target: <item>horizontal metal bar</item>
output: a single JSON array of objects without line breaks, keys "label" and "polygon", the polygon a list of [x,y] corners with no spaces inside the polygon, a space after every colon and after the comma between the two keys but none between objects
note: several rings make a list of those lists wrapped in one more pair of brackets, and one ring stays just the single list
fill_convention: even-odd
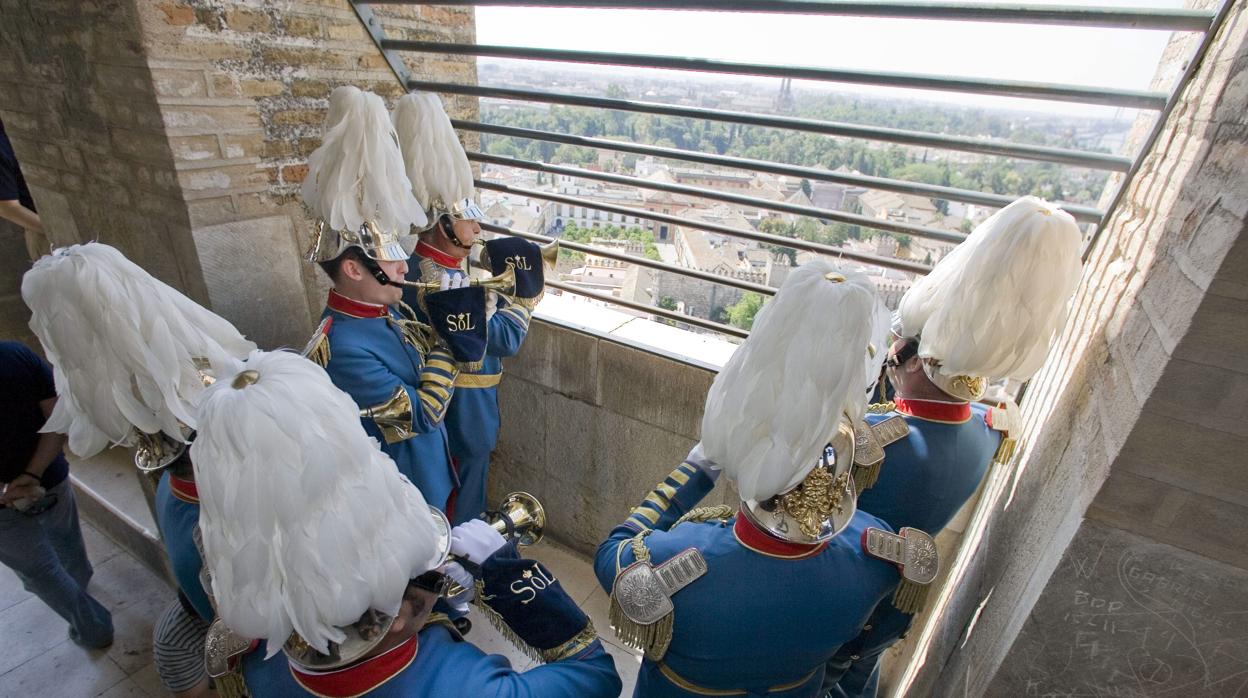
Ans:
[{"label": "horizontal metal bar", "polygon": [[585,289],[564,282],[548,280],[546,286],[567,292],[603,301],[612,304],[630,308],[644,313],[661,316],[675,321],[743,339],[749,336],[747,331],[728,325],[696,317],[683,315],[673,311],[632,301]]},{"label": "horizontal metal bar", "polygon": [[407,83],[407,89],[490,98],[606,109],[810,132],[833,136],[877,141],[1048,162],[1092,169],[1125,172],[1131,168],[1131,158],[1109,154],[1015,143],[1006,141],[927,133],[918,131],[798,118],[674,105],[639,101],[548,92],[537,90],[459,84],[433,81],[413,80]]},{"label": "horizontal metal bar", "polygon": [[854,251],[810,241],[737,228],[644,210],[598,202],[586,199],[544,191],[532,190],[479,179],[474,181],[477,188],[577,206],[667,223],[674,226],[692,228],[766,244],[771,244],[833,257],[849,259],[883,268],[919,274],[929,274],[932,267],[925,264]]},{"label": "horizontal metal bar", "polygon": [[[459,129],[518,138],[555,142],[573,145],[725,167],[735,168],[880,190],[890,191],[999,208],[1006,206],[1018,198],[965,189],[856,174],[839,173],[824,169],[778,163],[767,161],[638,144],[630,142],[557,133],[540,130],[480,123],[476,121],[453,119],[452,124]],[[1080,221],[1097,223],[1101,221],[1103,212],[1093,207],[1064,203],[1060,207]]]},{"label": "horizontal metal bar", "polygon": [[1103,222],[1094,230],[1082,252],[1081,257],[1085,262],[1089,259],[1104,231],[1145,161],[1150,154],[1167,125],[1169,116],[1184,97],[1185,90],[1202,64],[1209,49],[1230,12],[1232,6],[1236,4],[1234,0],[1223,0],[1208,32],[1202,38],[1194,54],[1187,62],[1185,69],[1175,85],[1163,110],[1157,116],[1145,141],[1139,149],[1139,153],[1130,170],[1122,177],[1107,209]]},{"label": "horizontal metal bar", "polygon": [[797,66],[782,66],[722,61],[698,58],[477,44],[387,39],[381,43],[383,49],[390,50],[574,63],[584,63],[727,74],[785,78],[1000,96],[1159,110],[1165,106],[1167,96],[1164,92],[1113,89],[1062,84],[947,77],[897,72],[850,70]]},{"label": "horizontal metal bar", "polygon": [[[557,238],[561,248],[618,260],[627,263],[677,274],[765,295],[775,295],[776,289],[770,286],[711,273],[691,268],[683,267],[561,238]],[[483,229],[545,243],[551,239],[546,236],[530,233],[488,223],[480,223]]]},{"label": "horizontal metal bar", "polygon": [[790,204],[698,187],[654,181],[635,177],[607,173],[468,151],[469,160],[583,178],[719,201],[825,220],[831,220],[859,226],[958,244],[967,237],[961,233],[872,218],[866,216],[810,206]]},{"label": "horizontal metal bar", "polygon": [[1210,25],[1214,13],[1200,10],[995,4],[982,4],[947,2],[863,2],[812,0],[375,0],[372,4],[442,5],[465,6],[675,10],[895,18],[1037,24],[1185,31],[1206,31]]}]

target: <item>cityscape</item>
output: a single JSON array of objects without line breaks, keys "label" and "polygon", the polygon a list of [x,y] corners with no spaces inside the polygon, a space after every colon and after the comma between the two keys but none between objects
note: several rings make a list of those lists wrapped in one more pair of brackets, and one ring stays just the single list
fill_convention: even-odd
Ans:
[{"label": "cityscape", "polygon": [[[993,213],[993,208],[851,185],[485,133],[480,148],[488,154],[637,178],[635,186],[490,163],[483,165],[483,179],[518,190],[576,198],[584,206],[488,189],[480,193],[489,224],[559,238],[729,278],[777,287],[792,268],[819,254],[731,236],[726,229],[796,238],[845,251],[840,266],[869,276],[891,309],[915,280],[914,273],[861,261],[872,256],[931,266],[955,247],[954,243],[773,210],[761,204],[722,201],[646,187],[672,184],[731,193],[782,206],[814,208],[965,234]],[[1055,201],[1094,206],[1106,184],[1105,172],[922,147],[894,145],[799,132],[585,108],[551,106],[482,99],[482,122],[812,167],[840,174],[883,177],[1018,196],[1032,194]],[[481,83],[687,106],[848,122],[1119,154],[1134,114],[1104,119],[894,100],[792,86],[791,82],[715,78],[699,76],[666,79],[560,68],[518,70],[500,60],[479,65]],[[686,275],[632,264],[617,258],[564,250],[559,257],[558,280],[586,291],[748,330],[764,299],[760,294]],[[679,217],[685,226],[646,218],[646,213]],[[616,310],[642,316],[642,312],[615,305]],[[576,299],[604,306],[604,301],[582,297]],[[711,331],[680,323],[683,328],[700,332]]]}]

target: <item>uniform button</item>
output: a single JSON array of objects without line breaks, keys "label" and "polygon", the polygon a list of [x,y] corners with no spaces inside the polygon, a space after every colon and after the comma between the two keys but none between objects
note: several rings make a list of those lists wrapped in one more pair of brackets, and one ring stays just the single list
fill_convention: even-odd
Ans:
[{"label": "uniform button", "polygon": [[851,655],[851,660],[853,661],[857,661],[860,659],[860,655],[854,654],[855,655]]},{"label": "uniform button", "polygon": [[870,624],[866,624],[863,628],[864,631],[871,631],[874,627]]}]

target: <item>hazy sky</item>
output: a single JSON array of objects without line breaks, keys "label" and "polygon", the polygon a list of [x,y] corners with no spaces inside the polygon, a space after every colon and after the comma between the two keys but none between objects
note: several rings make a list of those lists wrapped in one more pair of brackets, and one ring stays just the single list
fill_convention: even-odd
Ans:
[{"label": "hazy sky", "polygon": [[[939,75],[996,78],[1136,89],[1147,89],[1170,32],[919,20],[726,13],[478,7],[477,12],[477,43],[684,56],[746,62],[911,72]],[[862,90],[936,100],[1069,113],[1109,115],[1112,110],[1032,100],[1001,99],[923,91],[877,90],[827,82],[832,89],[849,91]],[[1093,3],[1064,1],[1031,3],[1143,7],[1182,7],[1181,0],[1100,0]]]}]

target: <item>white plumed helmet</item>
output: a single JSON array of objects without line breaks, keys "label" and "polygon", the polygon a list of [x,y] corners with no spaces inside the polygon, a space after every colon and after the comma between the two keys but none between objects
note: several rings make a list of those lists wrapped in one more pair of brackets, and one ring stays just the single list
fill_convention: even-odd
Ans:
[{"label": "white plumed helmet", "polygon": [[402,150],[406,171],[416,198],[425,209],[429,226],[433,226],[440,215],[447,215],[456,220],[481,220],[484,216],[474,201],[475,191],[471,166],[439,97],[432,93],[408,93],[399,100],[392,115]]}]

